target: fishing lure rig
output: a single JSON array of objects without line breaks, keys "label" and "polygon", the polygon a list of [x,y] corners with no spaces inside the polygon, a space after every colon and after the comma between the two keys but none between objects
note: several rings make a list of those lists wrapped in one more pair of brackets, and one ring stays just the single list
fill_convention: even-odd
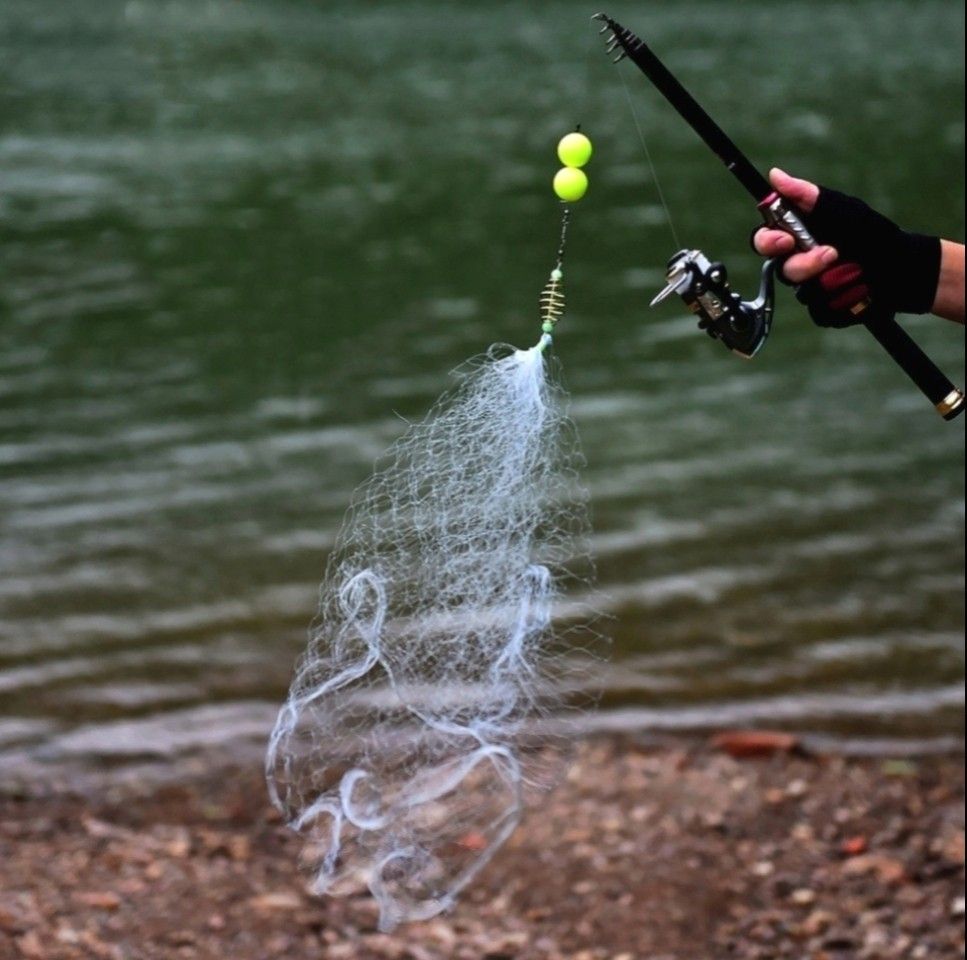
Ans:
[{"label": "fishing lure rig", "polygon": [[588,187],[588,178],[583,169],[592,157],[593,147],[589,138],[581,132],[579,125],[575,131],[564,136],[558,144],[557,153],[562,165],[553,179],[553,188],[562,204],[562,213],[559,240],[555,265],[539,295],[539,310],[542,333],[538,346],[541,351],[552,344],[555,327],[565,314],[565,298],[563,278],[563,268],[570,214],[570,204],[578,202],[584,195]]},{"label": "fishing lure rig", "polygon": [[566,305],[563,280],[563,264],[570,213],[569,207],[565,204],[562,213],[560,239],[555,264],[539,296],[539,309],[542,333],[541,344],[543,348],[551,344],[556,325],[563,317]]},{"label": "fishing lure rig", "polygon": [[[766,225],[790,233],[798,250],[806,251],[818,245],[796,210],[772,188],[768,181],[665,66],[642,39],[603,12],[592,18],[602,22],[608,51],[615,54],[615,64],[627,58],[638,67],[754,199]],[[758,295],[752,300],[744,300],[731,287],[724,264],[710,260],[700,250],[684,249],[675,254],[668,263],[665,288],[652,300],[652,306],[677,293],[699,317],[699,326],[734,352],[746,358],[756,355],[770,333],[774,308],[774,279],[778,263],[769,259],[763,267]],[[964,411],[965,395],[945,376],[896,321],[893,315],[877,309],[871,301],[861,301],[851,309],[869,331],[933,404],[943,418],[951,421]]]}]

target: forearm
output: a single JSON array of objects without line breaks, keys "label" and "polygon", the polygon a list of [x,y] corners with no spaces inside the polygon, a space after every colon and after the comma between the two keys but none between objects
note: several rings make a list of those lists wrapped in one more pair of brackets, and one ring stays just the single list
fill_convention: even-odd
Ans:
[{"label": "forearm", "polygon": [[965,318],[965,249],[963,244],[941,240],[941,262],[937,290],[932,308],[933,314],[964,325]]}]

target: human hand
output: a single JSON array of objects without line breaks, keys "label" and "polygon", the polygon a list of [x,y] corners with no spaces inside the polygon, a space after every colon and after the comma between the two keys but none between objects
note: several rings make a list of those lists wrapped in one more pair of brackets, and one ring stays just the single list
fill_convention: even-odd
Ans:
[{"label": "human hand", "polygon": [[[782,274],[790,283],[799,284],[818,276],[838,258],[838,251],[830,245],[820,245],[811,250],[797,253],[794,239],[788,232],[768,227],[762,227],[754,234],[753,243],[756,250],[761,256],[784,258]],[[769,175],[770,182],[777,192],[792,202],[801,213],[808,215],[815,208],[820,192],[818,186],[806,180],[793,177],[778,168],[773,168]]]},{"label": "human hand", "polygon": [[908,232],[857,198],[794,177],[774,168],[770,173],[771,184],[801,212],[802,218],[821,245],[809,251],[796,251],[794,238],[768,226],[758,229],[752,241],[760,254],[783,259],[782,274],[787,281],[798,285],[797,298],[806,305],[814,322],[822,326],[844,327],[879,316],[891,316],[898,312],[921,313],[931,311],[938,288],[942,247],[938,238]]}]

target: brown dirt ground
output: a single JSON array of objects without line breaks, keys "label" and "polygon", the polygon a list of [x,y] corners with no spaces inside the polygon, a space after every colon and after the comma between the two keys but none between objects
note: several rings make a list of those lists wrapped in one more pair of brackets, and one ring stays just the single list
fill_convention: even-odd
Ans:
[{"label": "brown dirt ground", "polygon": [[652,750],[618,738],[584,742],[567,780],[521,827],[448,915],[382,935],[375,930],[376,912],[368,896],[321,900],[307,895],[295,864],[300,844],[269,809],[259,771],[246,766],[217,772],[175,785],[114,788],[83,797],[57,792],[41,795],[8,789],[0,798],[0,958],[139,960],[162,958],[377,960],[731,960],[893,960],[964,958],[964,758],[929,757],[912,762],[799,756],[782,751],[765,759],[740,760],[705,746]]}]

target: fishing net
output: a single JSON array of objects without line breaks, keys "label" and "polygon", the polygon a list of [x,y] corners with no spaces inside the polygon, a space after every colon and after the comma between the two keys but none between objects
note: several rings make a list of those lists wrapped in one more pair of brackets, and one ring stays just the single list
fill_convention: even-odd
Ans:
[{"label": "fishing net", "polygon": [[581,462],[575,431],[565,412],[565,397],[544,350],[549,337],[530,350],[495,348],[457,370],[458,384],[387,452],[372,476],[355,494],[323,582],[318,618],[271,737],[266,770],[273,800],[293,827],[307,835],[303,856],[316,892],[348,893],[366,883],[380,904],[380,927],[386,931],[402,921],[427,918],[445,910],[512,832],[529,800],[553,784],[567,752],[567,718],[582,706],[577,698],[593,642],[587,619],[576,604],[565,617],[552,617],[552,607],[569,586],[589,579],[587,503],[576,474]]}]

